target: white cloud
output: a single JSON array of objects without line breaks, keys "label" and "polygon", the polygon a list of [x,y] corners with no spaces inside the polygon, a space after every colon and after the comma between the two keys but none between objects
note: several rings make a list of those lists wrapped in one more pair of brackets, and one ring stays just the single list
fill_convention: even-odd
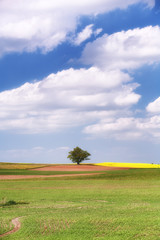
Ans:
[{"label": "white cloud", "polygon": [[94,31],[93,26],[95,25],[91,24],[89,25],[88,25],[80,32],[78,34],[75,38],[74,40],[73,38],[73,43],[78,46],[79,45],[91,37],[92,35],[97,36],[104,30],[101,28],[95,29]]},{"label": "white cloud", "polygon": [[129,89],[127,85],[127,87],[125,86],[122,88],[125,90],[121,91],[121,93],[120,94],[116,96],[114,101],[117,105],[121,106],[125,106],[135,104],[139,101],[140,97],[141,96],[137,94],[132,91],[138,87],[136,86],[140,86],[138,84],[134,84],[133,86],[133,83],[131,87],[131,84]]},{"label": "white cloud", "polygon": [[75,38],[74,43],[75,45],[79,45],[83,42],[89,38],[90,38],[93,33],[93,24],[91,24],[87,26],[82,30],[83,31],[77,34],[79,35]]},{"label": "white cloud", "polygon": [[37,151],[43,151],[45,149],[43,147],[39,146],[35,147],[33,147],[32,150]]},{"label": "white cloud", "polygon": [[145,137],[146,139],[159,138],[160,136],[160,115],[159,117],[158,115],[150,118],[135,118],[131,117],[119,118],[114,118],[110,119],[110,121],[104,119],[98,123],[85,127],[84,131],[87,135],[88,134],[98,137],[96,136],[107,138],[115,138],[119,140],[125,140],[127,139],[132,140],[140,138],[144,139]]},{"label": "white cloud", "polygon": [[143,3],[150,7],[154,7],[154,0],[118,0],[114,1],[110,0],[80,0],[82,1],[64,0],[55,1],[47,0],[27,0],[29,1],[21,0],[1,0],[0,3],[0,56],[6,53],[27,51],[30,52],[35,51],[38,47],[44,52],[50,51],[58,45],[67,39],[67,35],[74,32],[77,26],[79,17],[83,15],[95,15],[106,12],[111,11],[117,8],[124,9],[133,4],[139,3]]},{"label": "white cloud", "polygon": [[[136,69],[146,64],[150,65],[160,63],[160,29],[159,25],[154,27],[150,26],[140,29],[136,29],[115,33],[111,35],[104,35],[93,42],[87,44],[83,52],[81,60],[86,64],[90,64],[102,70],[100,71],[110,71],[114,69],[125,70]],[[95,136],[115,138],[120,140],[125,139],[135,139],[139,138],[146,139],[160,138],[160,116],[155,114],[160,114],[160,97],[147,105],[146,110],[154,115],[151,117],[147,117],[139,118],[135,117],[133,112],[127,117],[125,113],[120,116],[117,114],[108,118],[103,117],[95,123],[91,124],[84,128],[84,133]],[[113,101],[123,109],[127,103],[131,106],[139,100],[140,96],[133,91],[134,85],[129,88],[129,84],[123,86],[124,92],[121,87],[120,93],[113,97]],[[136,83],[135,88],[138,87]]]},{"label": "white cloud", "polygon": [[67,146],[63,146],[65,147],[61,147],[57,148],[57,150],[68,151],[71,149]]},{"label": "white cloud", "polygon": [[[160,116],[156,115],[151,117],[135,118],[130,108],[139,101],[140,95],[136,94],[135,90],[139,85],[132,82],[132,78],[127,74],[120,71],[103,71],[95,67],[87,69],[81,69],[77,70],[71,69],[66,70],[50,75],[41,81],[33,83],[27,83],[16,89],[5,91],[0,93],[0,130],[12,130],[21,133],[32,133],[30,134],[61,131],[65,128],[80,126],[84,129],[84,133],[93,136],[97,136],[110,138],[114,138],[121,140],[143,138],[149,139],[156,138],[160,138]],[[153,113],[158,113],[159,109],[159,98],[148,105],[147,110]],[[39,146],[33,149],[34,152],[45,150]],[[69,150],[65,146],[56,150]]]},{"label": "white cloud", "polygon": [[22,132],[35,133],[62,130],[67,127],[82,126],[87,123],[91,123],[105,117],[108,117],[125,112],[126,115],[130,107],[138,102],[140,96],[133,91],[138,87],[138,84],[131,83],[131,77],[127,74],[117,70],[113,71],[102,71],[97,68],[93,67],[89,69],[80,69],[78,70],[70,69],[49,75],[49,76],[41,81],[33,83],[27,83],[18,88],[0,93],[0,112],[2,113],[0,116],[0,130],[13,129]]},{"label": "white cloud", "polygon": [[[146,64],[158,63],[160,60],[160,27],[151,27],[136,29],[115,33],[109,36],[105,34],[93,42],[86,45],[81,58],[84,63],[93,65],[93,67],[86,69],[69,69],[50,75],[41,81],[33,83],[27,83],[16,89],[5,91],[0,93],[0,130],[13,130],[22,133],[30,133],[53,132],[72,127],[89,125],[84,130],[85,134],[122,139],[144,138],[147,136],[160,137],[160,116],[157,115],[150,118],[134,118],[131,108],[134,104],[137,104],[141,96],[135,92],[136,88],[140,85],[132,82],[131,76],[121,70],[135,69]],[[59,44],[67,39],[67,34],[72,32],[72,43],[79,45],[93,35],[98,35],[103,29],[94,29],[92,24],[87,26],[75,37],[74,33],[76,29],[78,21],[78,17],[82,15],[94,15],[112,10],[118,8],[124,9],[130,5],[142,2],[153,8],[154,1],[150,0],[118,0],[114,1],[108,0],[84,0],[76,2],[72,0],[64,1],[39,1],[31,0],[27,1],[19,0],[2,0],[0,3],[0,56],[6,52],[19,51],[34,51],[38,48],[45,52],[51,50]],[[147,111],[154,113],[160,113],[160,102],[159,98],[147,106]],[[40,152],[45,150],[38,147],[31,150]],[[67,150],[66,146],[58,150]]]},{"label": "white cloud", "polygon": [[154,101],[148,104],[147,108],[146,108],[148,112],[153,113],[160,113],[160,97],[158,98]]},{"label": "white cloud", "polygon": [[141,29],[137,28],[132,30],[118,32],[111,35],[106,34],[92,42],[87,44],[82,54],[81,61],[86,64],[91,64],[98,67],[102,69],[135,69],[140,67],[146,64],[150,65],[154,63],[160,63],[160,27],[158,26],[153,27],[149,26]]},{"label": "white cloud", "polygon": [[101,28],[99,28],[95,30],[94,33],[95,36],[97,36],[104,30]]}]

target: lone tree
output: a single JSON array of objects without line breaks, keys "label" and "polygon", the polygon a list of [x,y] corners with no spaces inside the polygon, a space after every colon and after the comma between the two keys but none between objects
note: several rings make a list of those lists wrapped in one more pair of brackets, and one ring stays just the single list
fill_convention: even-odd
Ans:
[{"label": "lone tree", "polygon": [[79,165],[82,161],[87,160],[91,160],[88,158],[91,154],[86,151],[85,151],[78,147],[77,147],[75,148],[71,151],[70,150],[68,157],[66,158],[69,158],[73,163],[77,163]]}]

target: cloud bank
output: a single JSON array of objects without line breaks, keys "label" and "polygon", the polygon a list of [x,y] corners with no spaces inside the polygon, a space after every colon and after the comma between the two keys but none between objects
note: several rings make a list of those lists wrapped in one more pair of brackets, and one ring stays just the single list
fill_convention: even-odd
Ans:
[{"label": "cloud bank", "polygon": [[[135,89],[140,85],[133,83],[133,79],[128,74],[118,70],[110,71],[103,71],[95,67],[87,69],[81,69],[78,70],[70,69],[50,75],[41,81],[33,83],[27,83],[18,88],[0,93],[0,130],[12,130],[21,133],[29,133],[31,134],[61,131],[66,128],[72,128],[80,125],[84,128],[83,132],[92,136],[112,138],[124,140],[128,139],[147,138],[160,138],[160,115],[155,115],[150,117],[140,118],[135,118],[131,109],[134,104],[137,104],[141,96],[135,93]],[[154,102],[147,106],[154,105]]]},{"label": "cloud bank", "polygon": [[[160,97],[146,106],[146,114],[144,118],[139,118],[134,116],[133,106],[138,103],[141,96],[135,92],[139,84],[135,83],[128,72],[132,71],[145,65],[159,64],[160,60],[160,26],[149,26],[144,28],[138,28],[131,30],[118,32],[111,35],[106,34],[85,46],[81,58],[82,63],[91,66],[87,69],[83,68],[77,70],[72,68],[67,70],[52,74],[40,81],[32,83],[27,83],[18,88],[0,93],[0,130],[13,130],[18,132],[29,133],[53,132],[61,130],[65,128],[81,126],[84,133],[94,136],[109,137],[120,139],[160,137]],[[100,33],[101,29],[93,30],[93,25],[87,25],[75,38],[75,32],[78,22],[78,18],[83,15],[96,15],[105,12],[111,11],[117,8],[126,9],[130,4],[143,3],[153,8],[154,1],[149,0],[143,1],[133,0],[124,1],[120,0],[114,1],[108,0],[94,1],[89,0],[76,3],[73,1],[46,1],[44,6],[44,1],[40,1],[30,0],[26,2],[21,0],[14,0],[15,4],[11,4],[11,0],[0,1],[0,55],[11,52],[34,51],[39,48],[44,52],[50,51],[62,42],[68,39],[75,45],[79,45],[89,38],[92,34],[96,34]],[[73,39],[68,38],[69,33],[73,33]]]},{"label": "cloud bank", "polygon": [[90,64],[98,67],[102,69],[117,69],[126,70],[135,69],[140,67],[146,64],[151,65],[160,62],[160,27],[158,26],[153,27],[149,26],[142,29],[138,28],[131,30],[118,32],[108,36],[107,33],[93,42],[87,44],[82,54],[81,61],[86,64],[90,65]]},{"label": "cloud bank", "polygon": [[[132,70],[132,71],[145,65],[153,65],[160,63],[160,44],[159,40],[160,36],[160,26],[151,27],[153,26],[149,26],[141,29],[139,28],[131,30],[118,32],[111,35],[106,35],[106,34],[92,42],[87,44],[82,54],[81,60],[83,63],[97,67],[103,71],[106,69],[111,70],[115,69],[124,70]],[[144,118],[138,118],[134,117],[134,112],[132,117],[126,117],[125,115],[121,118],[117,117],[109,120],[104,118],[97,123],[92,125],[87,126],[84,130],[85,133],[90,134],[95,136],[106,137],[112,137],[118,139],[123,139],[145,138],[151,139],[151,137],[160,137],[160,97],[154,101],[148,104],[146,108],[146,112]],[[127,99],[132,98],[131,94],[129,97],[123,98],[122,102],[125,103]],[[120,105],[121,101],[118,95],[118,101]],[[149,117],[147,116],[147,112],[153,116]]]},{"label": "cloud bank", "polygon": [[154,117],[146,118],[137,118],[131,117],[117,118],[113,118],[108,121],[105,122],[105,119],[96,124],[91,125],[87,127],[85,127],[84,131],[85,133],[93,135],[95,138],[95,136],[107,138],[114,138],[118,140],[133,140],[141,138],[143,139],[150,140],[154,138],[159,138],[160,136],[160,116],[152,116]]},{"label": "cloud bank", "polygon": [[62,130],[63,128],[76,126],[85,124],[111,115],[120,114],[128,109],[132,105],[137,103],[140,98],[140,96],[133,91],[138,87],[138,84],[132,83],[132,80],[129,75],[118,70],[110,71],[102,71],[97,68],[93,67],[88,69],[80,69],[78,70],[70,69],[49,75],[49,76],[41,81],[33,83],[27,83],[18,88],[0,93],[0,129],[2,130],[11,129],[24,131],[32,133],[37,133],[41,132]]},{"label": "cloud bank", "polygon": [[[0,0],[0,56],[1,56],[7,53],[16,52],[31,52],[35,51],[39,49],[43,52],[47,52],[53,50],[57,46],[63,42],[67,40],[69,34],[73,33],[73,36],[79,22],[79,18],[82,16],[95,16],[99,14],[111,11],[117,9],[117,8],[124,9],[133,4],[140,3],[144,4],[151,8],[153,7],[155,3],[154,0],[118,0],[114,1],[110,0],[84,0],[76,2],[72,0],[61,0],[57,1],[43,0],[27,0],[29,1],[21,0]],[[80,40],[80,35],[77,40],[79,42],[83,40],[84,34],[83,32],[83,37],[81,36],[82,40]]]}]

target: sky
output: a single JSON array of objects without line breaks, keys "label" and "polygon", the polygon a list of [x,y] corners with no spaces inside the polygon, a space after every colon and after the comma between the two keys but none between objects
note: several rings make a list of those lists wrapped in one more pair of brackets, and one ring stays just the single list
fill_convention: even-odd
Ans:
[{"label": "sky", "polygon": [[67,0],[0,0],[0,143],[0,162],[49,163],[71,163],[67,156],[69,151],[78,146],[91,153],[91,163],[105,162],[160,163],[160,37],[160,0],[83,0],[79,1]]}]

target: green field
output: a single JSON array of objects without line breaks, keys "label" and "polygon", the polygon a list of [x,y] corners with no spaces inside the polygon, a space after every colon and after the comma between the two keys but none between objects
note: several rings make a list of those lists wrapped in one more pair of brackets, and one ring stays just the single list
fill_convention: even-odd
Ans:
[{"label": "green field", "polygon": [[40,171],[32,170],[16,169],[0,169],[0,175],[34,175],[32,176],[37,175],[57,175],[68,174],[72,175],[73,174],[90,173],[95,173],[98,171],[78,171],[80,172],[74,171]]},{"label": "green field", "polygon": [[[14,227],[10,224],[11,220],[17,217],[21,217],[20,220],[22,224],[20,230],[10,235],[0,238],[5,240],[42,240],[46,239],[49,240],[53,239],[60,240],[100,240],[104,239],[111,240],[127,240],[131,239],[152,240],[160,240],[160,169],[132,169],[120,171],[105,172],[105,174],[93,176],[77,176],[49,179],[10,180],[0,181],[0,234],[8,231]],[[6,170],[1,170],[0,174],[3,174]],[[28,170],[21,170],[23,173]]]},{"label": "green field", "polygon": [[35,164],[19,163],[12,163],[0,162],[0,170],[3,169],[30,169],[39,168],[47,166],[51,166],[51,164],[49,165],[50,164],[45,165],[47,164]]}]

